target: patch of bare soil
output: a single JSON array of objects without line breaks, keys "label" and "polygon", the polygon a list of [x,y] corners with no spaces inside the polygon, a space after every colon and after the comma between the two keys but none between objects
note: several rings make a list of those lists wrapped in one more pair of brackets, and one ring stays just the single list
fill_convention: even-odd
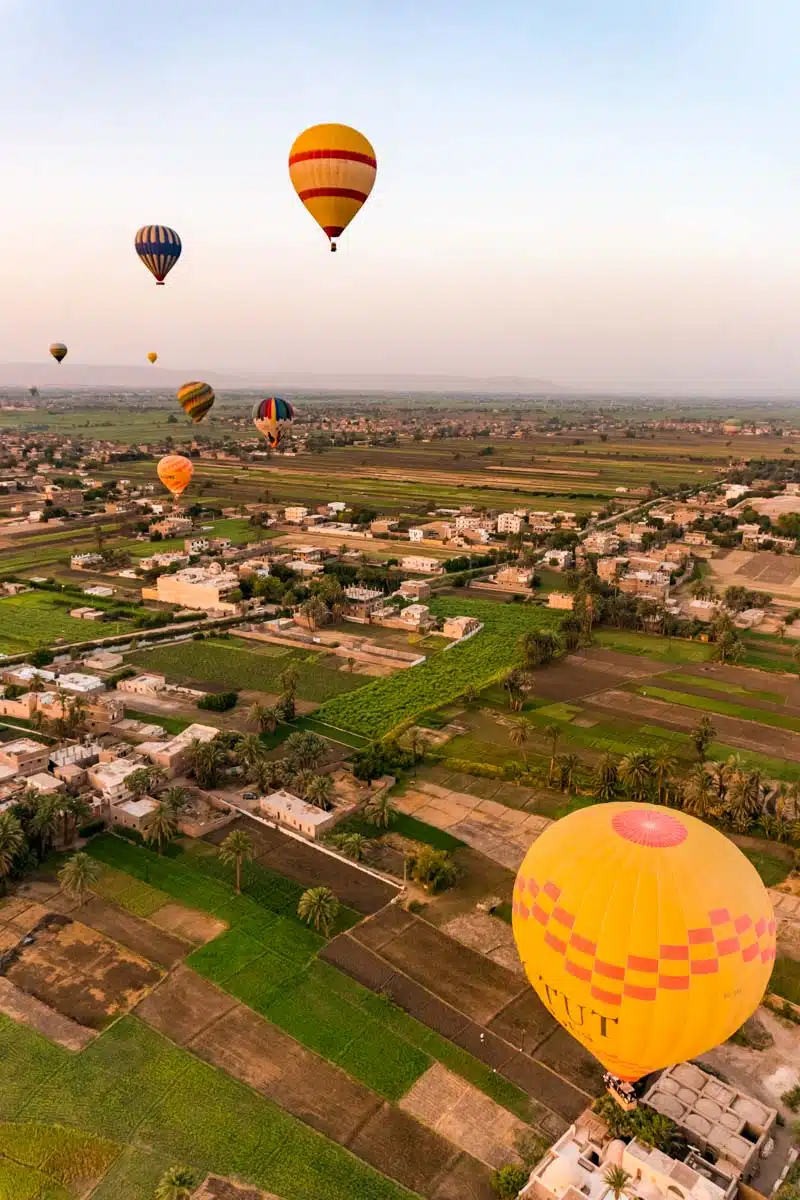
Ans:
[{"label": "patch of bare soil", "polygon": [[442,930],[452,938],[519,974],[525,973],[516,950],[511,927],[502,920],[484,913],[473,912],[456,916],[441,926]]},{"label": "patch of bare soil", "polygon": [[25,1024],[53,1042],[71,1051],[78,1052],[84,1049],[96,1037],[97,1033],[56,1012],[34,997],[21,990],[7,978],[0,976],[0,1012],[14,1020]]},{"label": "patch of bare soil", "polygon": [[280,1200],[280,1198],[271,1193],[267,1193],[247,1185],[237,1184],[231,1180],[216,1176],[209,1176],[192,1195],[192,1200]]},{"label": "patch of bare soil", "polygon": [[16,958],[6,970],[6,977],[19,988],[55,1011],[88,1028],[101,1029],[117,1016],[135,1006],[160,977],[160,972],[148,963],[83,924],[65,918],[66,923],[43,927],[36,931],[32,945],[20,946]]},{"label": "patch of bare soil", "polygon": [[227,929],[226,923],[198,910],[187,907],[175,902],[168,902],[150,916],[149,920],[160,928],[194,944],[201,945],[212,940]]}]

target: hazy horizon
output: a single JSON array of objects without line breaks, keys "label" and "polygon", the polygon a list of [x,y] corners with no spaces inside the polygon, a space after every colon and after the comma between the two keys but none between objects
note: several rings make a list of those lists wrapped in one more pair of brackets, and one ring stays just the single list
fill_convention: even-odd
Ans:
[{"label": "hazy horizon", "polygon": [[[7,55],[0,90],[13,117],[1,131],[7,238],[0,361],[42,367],[28,382],[50,387],[49,342],[67,341],[70,367],[134,367],[157,349],[160,366],[182,375],[257,375],[268,391],[289,380],[382,376],[534,379],[567,389],[748,396],[800,392],[797,124],[799,7],[788,0],[616,0],[600,7],[589,0],[504,0],[491,8],[466,0],[414,0],[392,7],[351,0],[333,9],[317,0],[277,9],[252,0],[106,6],[99,0],[1,0]],[[293,137],[307,125],[328,119],[353,123],[373,141],[379,162],[375,191],[334,255],[289,186],[286,159]],[[164,288],[157,288],[132,251],[134,231],[148,221],[168,223],[182,234],[185,254]]]}]

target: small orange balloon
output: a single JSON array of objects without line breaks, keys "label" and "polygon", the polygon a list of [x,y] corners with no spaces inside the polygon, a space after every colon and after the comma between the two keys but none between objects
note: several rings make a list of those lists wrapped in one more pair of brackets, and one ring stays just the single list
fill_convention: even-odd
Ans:
[{"label": "small orange balloon", "polygon": [[186,457],[179,455],[167,455],[160,460],[157,466],[157,474],[163,485],[175,496],[180,496],[190,483],[193,475],[194,469],[192,462]]},{"label": "small orange balloon", "polygon": [[156,351],[152,351],[147,353],[147,358],[150,363],[153,364],[157,361],[158,355]]}]

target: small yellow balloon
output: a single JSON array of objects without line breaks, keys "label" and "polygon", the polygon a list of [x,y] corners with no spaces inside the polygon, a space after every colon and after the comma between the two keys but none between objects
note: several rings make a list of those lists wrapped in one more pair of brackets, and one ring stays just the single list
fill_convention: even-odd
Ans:
[{"label": "small yellow balloon", "polygon": [[158,352],[152,351],[147,354],[147,358],[150,363],[153,364],[157,361],[158,357]]},{"label": "small yellow balloon", "polygon": [[519,870],[514,889],[512,922],[515,941],[530,983],[554,1018],[614,1075],[628,1081],[702,1053],[729,1038],[757,1008],[769,980],[776,954],[776,923],[767,891],[753,866],[730,840],[710,826],[686,814],[648,804],[600,803],[555,822],[531,846]]}]

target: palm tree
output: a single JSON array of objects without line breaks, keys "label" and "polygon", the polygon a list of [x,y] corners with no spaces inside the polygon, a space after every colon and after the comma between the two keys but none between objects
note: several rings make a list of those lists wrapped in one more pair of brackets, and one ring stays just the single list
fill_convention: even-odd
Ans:
[{"label": "palm tree", "polygon": [[224,761],[224,750],[216,738],[212,741],[202,742],[196,738],[190,744],[188,751],[188,770],[202,788],[209,789],[216,787]]},{"label": "palm tree", "polygon": [[240,740],[236,749],[236,754],[240,762],[247,770],[251,770],[255,762],[259,759],[263,757],[266,752],[264,744],[258,734],[245,734]]},{"label": "palm tree", "polygon": [[592,781],[595,798],[600,802],[607,803],[613,801],[618,797],[620,788],[617,765],[611,755],[606,753],[597,764],[594,771]]},{"label": "palm tree", "polygon": [[301,895],[298,905],[298,916],[324,936],[328,937],[338,914],[340,906],[337,898],[330,888],[323,886],[319,886],[308,889]]},{"label": "palm tree", "polygon": [[30,824],[31,832],[38,837],[43,853],[46,853],[55,840],[61,821],[61,799],[57,796],[40,796]]},{"label": "palm tree", "polygon": [[391,824],[396,811],[387,790],[384,790],[368,800],[364,808],[364,815],[367,821],[378,828],[388,829]]},{"label": "palm tree", "polygon": [[716,728],[708,715],[704,715],[698,724],[691,732],[690,736],[698,755],[700,761],[705,762],[708,749],[716,737]]},{"label": "palm tree", "polygon": [[147,794],[150,784],[149,768],[143,767],[135,770],[125,777],[125,787],[133,798],[139,798]]},{"label": "palm tree", "polygon": [[25,837],[22,826],[16,815],[8,809],[0,812],[0,880],[2,884],[2,895],[5,891],[6,880],[12,869],[15,859],[21,854],[25,847]]},{"label": "palm tree", "polygon": [[552,786],[552,781],[555,768],[556,759],[557,745],[562,733],[561,727],[554,724],[548,724],[544,730],[544,736],[550,740],[551,752],[548,775],[548,787]]},{"label": "palm tree", "polygon": [[64,846],[71,844],[74,840],[79,824],[91,817],[93,811],[91,807],[81,796],[68,796],[61,801],[61,813],[63,824],[62,833]]},{"label": "palm tree", "polygon": [[78,852],[70,857],[59,872],[58,877],[62,891],[69,897],[82,902],[88,892],[100,876],[100,864],[94,859],[84,852]]},{"label": "palm tree", "polygon": [[635,750],[628,754],[621,762],[619,768],[620,778],[631,798],[636,801],[641,801],[647,798],[653,781],[653,758],[650,752],[646,750]]},{"label": "palm tree", "polygon": [[657,747],[652,756],[652,767],[656,777],[657,785],[657,798],[659,803],[664,803],[665,783],[677,767],[677,758],[666,745]]},{"label": "palm tree", "polygon": [[559,759],[561,787],[563,791],[570,791],[572,787],[573,777],[575,772],[580,765],[580,759],[574,752],[563,756]]},{"label": "palm tree", "polygon": [[308,802],[325,811],[329,811],[332,807],[334,792],[334,781],[330,775],[313,775],[304,790],[304,797]]},{"label": "palm tree", "polygon": [[683,801],[685,810],[691,814],[701,819],[707,818],[712,809],[716,795],[713,782],[703,763],[698,763],[692,770],[684,785]]},{"label": "palm tree", "polygon": [[178,824],[174,810],[168,804],[161,802],[145,819],[143,826],[143,834],[146,842],[156,842],[158,855],[162,854],[164,845],[171,841],[175,836],[178,830]]},{"label": "palm tree", "polygon": [[173,1166],[166,1171],[159,1182],[154,1195],[154,1200],[188,1200],[197,1185],[197,1179],[195,1174],[190,1168],[183,1166]]},{"label": "palm tree", "polygon": [[285,744],[286,756],[292,770],[317,768],[324,758],[326,753],[326,744],[323,738],[317,734],[310,731],[298,731],[290,735]]},{"label": "palm tree", "polygon": [[261,795],[273,792],[283,787],[286,782],[286,772],[283,760],[268,759],[262,758],[255,762],[248,775],[249,780],[254,784]]},{"label": "palm tree", "polygon": [[219,858],[225,866],[235,866],[236,880],[236,893],[241,894],[241,870],[242,862],[251,860],[254,856],[254,844],[249,834],[243,830],[233,830],[222,842],[219,849]]},{"label": "palm tree", "polygon": [[525,746],[530,737],[531,729],[530,723],[526,718],[522,717],[514,721],[509,731],[509,738],[511,742],[520,753],[525,767],[527,768],[527,756],[525,750]]},{"label": "palm tree", "polygon": [[361,834],[355,833],[344,833],[335,836],[331,839],[331,843],[344,854],[355,861],[362,861],[365,856],[368,843],[368,839]]},{"label": "palm tree", "polygon": [[265,733],[270,734],[274,732],[277,726],[278,719],[276,711],[274,707],[255,702],[248,711],[248,719],[257,726],[260,733]]},{"label": "palm tree", "polygon": [[156,765],[152,765],[147,768],[148,782],[148,793],[152,796],[164,785],[167,779],[167,772],[160,766]]},{"label": "palm tree", "polygon": [[757,817],[761,815],[765,789],[761,774],[757,769],[749,772],[738,772],[731,781],[726,798],[725,810],[735,828],[740,832],[745,832]]},{"label": "palm tree", "polygon": [[298,669],[294,664],[290,664],[279,674],[279,682],[281,689],[284,693],[290,693],[295,695],[299,681],[299,673]]},{"label": "palm tree", "polygon": [[462,694],[464,702],[470,705],[477,701],[478,695],[477,689],[471,684],[467,684]]},{"label": "palm tree", "polygon": [[170,808],[177,817],[184,810],[188,803],[189,797],[186,789],[177,785],[171,787],[164,792],[162,798],[162,803]]},{"label": "palm tree", "polygon": [[630,1174],[620,1165],[610,1165],[604,1170],[603,1179],[613,1194],[615,1200],[619,1200],[625,1191],[632,1178]]},{"label": "palm tree", "polygon": [[415,763],[423,758],[428,748],[427,740],[418,728],[414,727],[411,731],[409,738],[409,749],[414,759]]},{"label": "palm tree", "polygon": [[302,768],[295,771],[291,780],[291,789],[303,798],[307,799],[307,792],[316,777],[316,773],[311,768]]}]

